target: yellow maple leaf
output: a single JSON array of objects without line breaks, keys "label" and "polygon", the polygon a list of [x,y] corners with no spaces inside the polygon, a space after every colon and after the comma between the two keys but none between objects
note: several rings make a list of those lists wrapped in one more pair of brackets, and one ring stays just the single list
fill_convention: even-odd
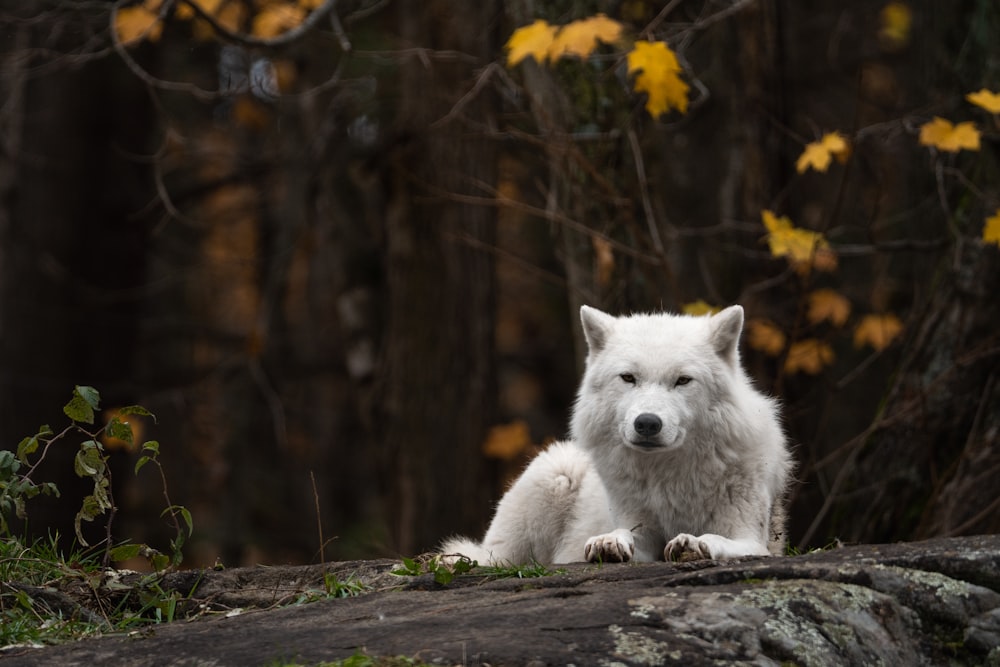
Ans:
[{"label": "yellow maple leaf", "polygon": [[769,356],[776,357],[784,350],[786,339],[785,333],[770,320],[755,318],[749,321],[747,326],[748,330],[747,344],[753,349],[760,351]]},{"label": "yellow maple leaf", "polygon": [[912,12],[907,4],[897,1],[887,3],[880,13],[880,24],[879,36],[884,46],[889,50],[896,51],[901,49],[908,44],[912,26]]},{"label": "yellow maple leaf", "polygon": [[877,351],[885,349],[902,331],[903,325],[897,317],[891,314],[871,314],[864,317],[855,329],[854,338],[854,347],[861,347],[867,344]]},{"label": "yellow maple leaf", "polygon": [[529,56],[533,57],[540,65],[547,61],[550,49],[559,27],[551,25],[545,20],[539,19],[530,25],[519,28],[514,31],[504,47],[508,51],[507,66],[512,68]]},{"label": "yellow maple leaf", "polygon": [[820,141],[809,143],[798,159],[796,165],[797,173],[803,173],[811,167],[820,172],[826,172],[834,156],[841,162],[845,161],[850,151],[849,142],[838,132],[824,134]]},{"label": "yellow maple leaf", "polygon": [[507,424],[496,425],[491,428],[482,447],[483,454],[488,457],[507,460],[511,460],[531,445],[530,430],[526,422],[522,420],[516,420]]},{"label": "yellow maple leaf", "polygon": [[982,240],[986,243],[992,243],[1000,246],[1000,209],[998,209],[994,215],[986,219],[982,235]]},{"label": "yellow maple leaf", "polygon": [[286,3],[275,3],[263,7],[254,17],[252,25],[252,34],[265,39],[275,37],[299,25],[306,17],[307,11],[299,5]]},{"label": "yellow maple leaf", "polygon": [[789,262],[802,274],[812,268],[822,271],[834,271],[837,267],[837,256],[821,233],[795,227],[787,216],[777,217],[772,211],[764,210],[761,215],[763,223],[768,231],[767,241],[773,257],[787,257]]},{"label": "yellow maple leaf", "polygon": [[598,42],[613,43],[620,39],[623,31],[622,25],[600,13],[592,17],[571,22],[560,28],[549,48],[549,58],[553,60],[566,56],[577,56],[585,59],[597,48]]},{"label": "yellow maple leaf", "polygon": [[627,54],[628,73],[635,76],[633,87],[636,92],[644,92],[648,95],[645,107],[654,120],[674,107],[682,114],[687,112],[689,86],[678,76],[682,70],[675,54],[664,42],[649,42],[640,40],[635,42],[634,49]]},{"label": "yellow maple leaf", "polygon": [[931,146],[946,152],[957,152],[963,149],[978,151],[980,147],[980,132],[972,121],[958,123],[956,126],[944,118],[936,117],[932,120],[920,127],[919,141],[922,145]]},{"label": "yellow maple leaf", "polygon": [[792,344],[787,355],[784,368],[787,373],[793,373],[800,372],[812,375],[819,374],[824,367],[832,363],[835,355],[830,345],[817,339],[805,339]]},{"label": "yellow maple leaf", "polygon": [[145,39],[152,41],[158,40],[162,32],[163,25],[159,15],[161,0],[147,0],[141,4],[119,9],[115,18],[115,30],[122,44],[130,45]]},{"label": "yellow maple leaf", "polygon": [[695,316],[701,316],[718,313],[721,309],[712,305],[701,299],[682,305],[681,309],[684,314]]},{"label": "yellow maple leaf", "polygon": [[993,114],[1000,114],[1000,93],[994,93],[984,88],[977,92],[967,94],[966,99],[971,103],[984,109]]},{"label": "yellow maple leaf", "polygon": [[808,308],[806,316],[810,323],[817,324],[827,320],[837,327],[844,326],[851,312],[850,300],[834,290],[825,288],[816,290],[809,294],[808,301]]}]

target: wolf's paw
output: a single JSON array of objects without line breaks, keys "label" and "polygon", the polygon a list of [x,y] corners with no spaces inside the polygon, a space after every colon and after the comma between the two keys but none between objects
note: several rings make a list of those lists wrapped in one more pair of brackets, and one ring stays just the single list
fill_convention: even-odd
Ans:
[{"label": "wolf's paw", "polygon": [[627,562],[631,560],[634,554],[634,541],[629,531],[616,530],[610,533],[592,537],[585,543],[585,559],[590,562]]},{"label": "wolf's paw", "polygon": [[666,561],[677,561],[684,562],[696,560],[709,559],[713,557],[709,544],[693,535],[682,533],[673,538],[666,546],[664,550],[664,557]]}]

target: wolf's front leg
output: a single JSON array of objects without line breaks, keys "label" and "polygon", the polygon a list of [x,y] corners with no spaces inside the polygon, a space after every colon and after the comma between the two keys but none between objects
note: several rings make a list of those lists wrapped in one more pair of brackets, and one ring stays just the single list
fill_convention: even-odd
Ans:
[{"label": "wolf's front leg", "polygon": [[631,561],[635,553],[635,541],[631,530],[625,529],[617,529],[612,532],[588,538],[584,550],[585,559],[590,562],[626,562]]},{"label": "wolf's front leg", "polygon": [[664,557],[665,561],[734,558],[753,555],[769,555],[767,545],[753,538],[731,539],[716,534],[704,534],[697,537],[685,533],[681,533],[668,542],[664,550]]}]

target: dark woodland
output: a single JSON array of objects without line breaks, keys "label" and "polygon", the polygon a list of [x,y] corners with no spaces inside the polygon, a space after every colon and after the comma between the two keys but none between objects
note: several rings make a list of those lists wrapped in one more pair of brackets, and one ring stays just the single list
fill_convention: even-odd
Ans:
[{"label": "dark woodland", "polygon": [[[233,30],[180,15],[184,0],[160,3],[162,33],[125,45],[115,30],[117,13],[134,3],[87,0],[0,0],[0,448],[12,449],[41,424],[57,425],[75,384],[97,387],[105,408],[141,403],[157,417],[135,421],[141,440],[158,440],[171,500],[189,509],[196,529],[185,548],[185,566],[298,563],[417,554],[453,533],[480,534],[506,484],[546,442],[564,437],[583,358],[578,309],[584,303],[615,313],[741,303],[749,318],[774,323],[787,339],[770,353],[744,335],[743,360],[758,386],[780,398],[799,471],[791,496],[791,544],[799,548],[1000,533],[1000,307],[1000,246],[983,240],[984,221],[1000,211],[1000,116],[969,104],[967,93],[1000,89],[1000,8],[994,0],[619,0],[422,0],[328,0],[274,36],[256,34],[254,18],[279,0],[232,0],[242,17]],[[604,45],[591,58],[507,67],[504,46],[514,30],[539,18],[560,25],[601,12],[622,23],[633,37],[666,41],[677,54],[691,89],[691,107],[653,119],[628,84],[622,46]],[[135,475],[136,449],[109,444],[115,499],[113,539],[164,545],[170,538],[161,486],[150,469]],[[31,499],[25,531],[73,540],[73,517],[88,486],[73,471],[73,442],[50,454],[36,475],[59,486],[61,496]],[[770,209],[825,237],[838,258],[835,271],[802,271],[769,252],[760,212]],[[919,143],[920,127],[935,117],[975,122],[983,134],[980,149],[949,152]],[[850,155],[824,172],[795,170],[805,145],[834,130],[850,139]],[[892,314],[903,327],[885,346],[857,343],[856,327],[867,314]],[[846,321],[814,321],[808,314],[810,293],[833,289],[852,305]],[[814,370],[787,363],[795,341],[818,340],[830,352]],[[909,11],[904,34],[892,34],[884,11],[891,4]]]}]

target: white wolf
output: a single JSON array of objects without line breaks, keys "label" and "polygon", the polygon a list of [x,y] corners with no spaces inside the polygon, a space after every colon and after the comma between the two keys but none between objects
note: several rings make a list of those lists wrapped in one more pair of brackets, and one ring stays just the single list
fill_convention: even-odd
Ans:
[{"label": "white wolf", "polygon": [[681,558],[725,558],[783,553],[784,545],[784,497],[792,463],[773,400],[755,391],[740,364],[738,348],[744,313],[739,305],[705,317],[657,314],[616,317],[584,305],[580,313],[589,351],[571,425],[571,440],[553,444],[535,458],[502,499],[482,543],[455,537],[442,544],[441,554],[465,556],[483,563],[562,563],[580,561],[648,561]]}]

